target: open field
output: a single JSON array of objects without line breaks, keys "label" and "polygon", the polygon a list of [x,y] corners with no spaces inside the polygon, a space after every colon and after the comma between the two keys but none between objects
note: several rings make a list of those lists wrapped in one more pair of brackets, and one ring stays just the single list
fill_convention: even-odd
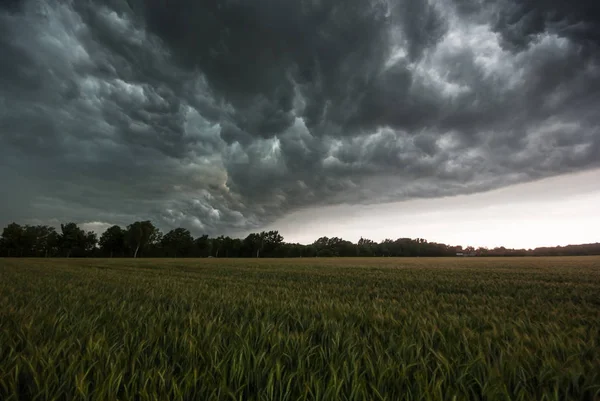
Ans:
[{"label": "open field", "polygon": [[333,259],[239,260],[205,259],[201,260],[0,259],[0,400],[13,400],[475,400],[600,400],[600,257],[571,258]]}]

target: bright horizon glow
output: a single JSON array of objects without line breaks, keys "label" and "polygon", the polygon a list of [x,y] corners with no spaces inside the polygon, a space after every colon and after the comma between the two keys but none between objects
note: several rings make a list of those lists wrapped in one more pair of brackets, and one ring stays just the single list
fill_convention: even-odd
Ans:
[{"label": "bright horizon glow", "polygon": [[518,248],[529,248],[600,242],[600,169],[581,173],[565,175],[477,194],[434,199],[416,200],[376,205],[360,206],[341,205],[306,209],[291,214],[269,225],[264,229],[277,229],[284,237],[286,242],[311,243],[321,236],[338,237],[355,242],[362,236],[378,242],[388,238],[394,239],[402,237],[423,238],[431,242],[439,242],[451,245]]}]

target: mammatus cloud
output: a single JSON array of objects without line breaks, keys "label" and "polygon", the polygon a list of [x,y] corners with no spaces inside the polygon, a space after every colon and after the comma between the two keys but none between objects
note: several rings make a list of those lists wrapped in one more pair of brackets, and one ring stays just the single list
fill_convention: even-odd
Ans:
[{"label": "mammatus cloud", "polygon": [[0,176],[7,193],[0,201],[0,220],[38,221],[65,220],[125,224],[136,219],[152,219],[165,228],[182,225],[198,233],[229,233],[259,227],[298,208],[339,203],[360,204],[471,193],[600,166],[600,11],[597,2],[433,0],[262,1],[122,0],[49,1],[25,0],[3,2],[0,9]]}]

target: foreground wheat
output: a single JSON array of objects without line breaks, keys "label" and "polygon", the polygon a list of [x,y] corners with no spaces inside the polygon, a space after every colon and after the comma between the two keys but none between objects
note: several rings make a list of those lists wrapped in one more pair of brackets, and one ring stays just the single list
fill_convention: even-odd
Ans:
[{"label": "foreground wheat", "polygon": [[453,259],[184,260],[0,260],[0,399],[7,401],[26,400],[481,400],[597,400],[600,395],[600,258]]}]

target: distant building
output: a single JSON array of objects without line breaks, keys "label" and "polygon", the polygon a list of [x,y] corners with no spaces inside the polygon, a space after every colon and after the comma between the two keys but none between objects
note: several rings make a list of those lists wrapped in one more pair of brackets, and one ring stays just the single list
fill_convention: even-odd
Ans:
[{"label": "distant building", "polygon": [[457,251],[456,256],[465,256],[464,253],[460,252],[458,252]]}]

